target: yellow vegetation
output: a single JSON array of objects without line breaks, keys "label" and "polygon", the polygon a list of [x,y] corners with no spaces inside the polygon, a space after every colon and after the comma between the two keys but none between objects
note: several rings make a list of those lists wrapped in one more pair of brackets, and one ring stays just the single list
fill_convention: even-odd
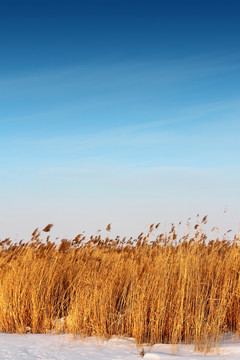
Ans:
[{"label": "yellow vegetation", "polygon": [[150,243],[150,235],[158,226],[151,225],[148,235],[140,234],[136,240],[130,239],[92,237],[87,241],[81,234],[71,241],[63,239],[60,245],[50,241],[49,236],[46,242],[40,241],[41,233],[36,229],[30,242],[13,244],[8,238],[0,243],[0,331],[25,333],[30,330],[34,333],[44,333],[49,331],[70,333],[85,336],[91,335],[108,337],[114,335],[134,337],[137,343],[192,343],[200,350],[205,350],[217,343],[222,335],[227,332],[240,332],[240,248],[239,239],[235,236],[232,241],[224,239],[208,240],[198,226],[193,237],[186,235],[180,239],[176,236],[174,225],[168,234],[160,234]]}]

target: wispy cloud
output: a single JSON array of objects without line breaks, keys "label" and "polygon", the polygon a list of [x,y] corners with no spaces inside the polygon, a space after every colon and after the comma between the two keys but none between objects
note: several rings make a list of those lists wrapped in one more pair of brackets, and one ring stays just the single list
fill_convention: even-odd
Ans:
[{"label": "wispy cloud", "polygon": [[2,98],[11,97],[15,94],[21,96],[30,92],[34,91],[36,95],[45,93],[54,95],[54,91],[58,94],[69,91],[84,92],[87,94],[90,89],[92,94],[100,91],[113,89],[117,92],[119,88],[124,88],[128,94],[127,87],[131,90],[137,86],[144,85],[143,92],[146,92],[148,87],[164,87],[178,83],[184,84],[190,81],[192,84],[195,79],[208,78],[212,76],[235,72],[240,70],[239,60],[240,56],[237,54],[228,57],[215,55],[189,57],[176,59],[168,61],[149,61],[139,62],[133,61],[118,63],[111,63],[99,64],[93,62],[87,65],[85,64],[77,67],[61,68],[54,71],[40,71],[15,77],[7,77],[0,73],[0,95]]}]

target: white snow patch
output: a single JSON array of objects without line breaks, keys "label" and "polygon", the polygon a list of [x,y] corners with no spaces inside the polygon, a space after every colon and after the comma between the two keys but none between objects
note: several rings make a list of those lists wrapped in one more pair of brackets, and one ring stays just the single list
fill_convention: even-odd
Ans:
[{"label": "white snow patch", "polygon": [[[55,335],[29,334],[25,335],[0,333],[0,360],[78,360],[82,359],[93,360],[124,360],[141,359],[140,354],[142,347],[138,348],[132,339],[123,339],[113,338],[107,341],[101,341],[94,338],[90,338],[73,341],[71,336],[67,335]],[[206,356],[201,353],[197,353],[193,351],[193,347],[188,345],[174,346],[163,344],[155,345],[151,348],[144,346],[145,355],[142,359],[157,360],[190,360],[198,360],[202,359],[211,360],[240,360],[240,342],[234,344],[229,340],[219,347],[218,352],[212,353]],[[175,355],[172,354],[175,349]]]}]

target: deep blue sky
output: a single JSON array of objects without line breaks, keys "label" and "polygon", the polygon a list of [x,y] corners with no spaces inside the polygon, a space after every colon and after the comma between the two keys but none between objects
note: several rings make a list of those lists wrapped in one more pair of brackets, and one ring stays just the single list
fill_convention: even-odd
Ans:
[{"label": "deep blue sky", "polygon": [[222,213],[227,205],[229,217],[224,221],[237,229],[240,221],[240,147],[239,143],[240,127],[240,1],[234,1],[66,1],[23,1],[1,0],[0,5],[0,226],[0,238],[8,235],[26,237],[34,227],[50,222],[55,224],[57,233],[70,236],[85,229],[92,232],[112,221],[114,231],[122,234],[140,231],[156,220],[165,223],[184,219],[197,213],[208,214],[214,225],[220,225]]}]

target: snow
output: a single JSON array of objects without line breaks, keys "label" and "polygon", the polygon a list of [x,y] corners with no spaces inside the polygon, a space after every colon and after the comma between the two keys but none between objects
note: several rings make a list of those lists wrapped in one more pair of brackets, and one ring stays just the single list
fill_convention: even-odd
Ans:
[{"label": "snow", "polygon": [[[137,347],[132,339],[123,339],[113,338],[107,341],[101,341],[94,338],[81,339],[72,341],[72,337],[66,335],[57,335],[27,334],[25,335],[0,333],[0,359],[3,360],[9,359],[14,360],[76,360],[84,359],[93,360],[124,360],[141,359],[140,354],[141,348]],[[190,360],[199,360],[203,359],[210,360],[236,360],[240,358],[240,342],[234,343],[229,340],[219,347],[218,352],[212,353],[206,356],[201,353],[197,353],[193,351],[193,347],[188,345],[183,345],[175,347],[170,345],[163,344],[155,345],[151,348],[144,346],[145,355],[142,359],[157,360]],[[175,356],[173,353],[175,350]]]}]

